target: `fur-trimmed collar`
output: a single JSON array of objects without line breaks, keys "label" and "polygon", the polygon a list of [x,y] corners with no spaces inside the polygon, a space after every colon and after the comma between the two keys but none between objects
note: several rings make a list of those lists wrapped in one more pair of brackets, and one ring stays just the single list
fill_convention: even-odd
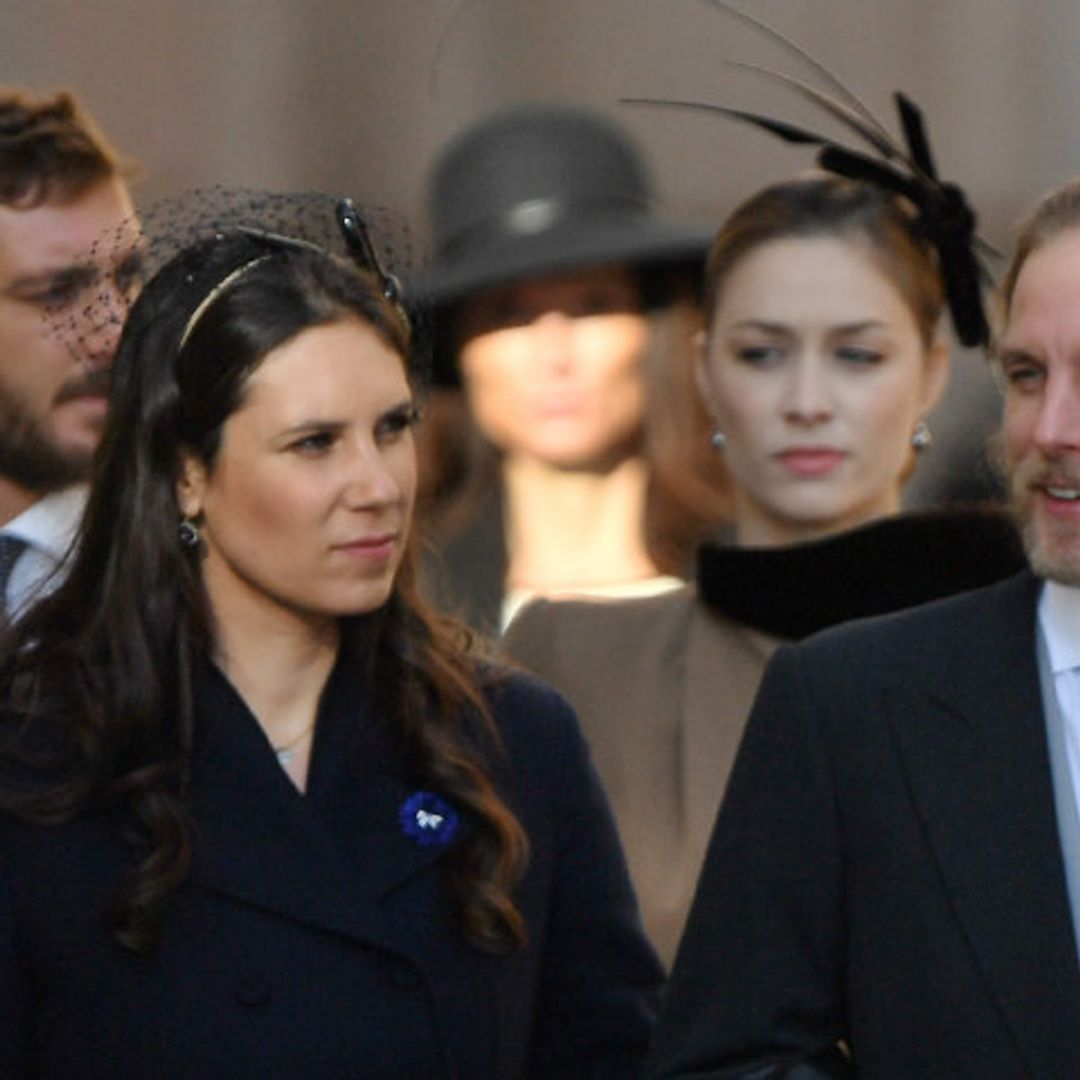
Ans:
[{"label": "fur-trimmed collar", "polygon": [[772,636],[794,640],[848,620],[889,612],[987,584],[1021,570],[1026,564],[1021,541],[1009,516],[997,507],[988,506],[902,514],[885,518],[853,530],[812,542],[775,548],[745,548],[706,544],[698,551],[698,589],[705,602],[728,617]]}]

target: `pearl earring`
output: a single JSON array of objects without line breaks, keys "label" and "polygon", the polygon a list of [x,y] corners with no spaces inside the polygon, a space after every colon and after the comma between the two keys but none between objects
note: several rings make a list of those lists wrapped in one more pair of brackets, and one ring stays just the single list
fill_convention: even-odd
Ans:
[{"label": "pearl earring", "polygon": [[713,449],[719,452],[723,451],[727,445],[727,436],[719,427],[715,427],[711,434],[710,439]]},{"label": "pearl earring", "polygon": [[930,447],[933,441],[933,435],[929,426],[925,420],[919,420],[915,426],[911,438],[911,446],[918,452],[923,451]]}]

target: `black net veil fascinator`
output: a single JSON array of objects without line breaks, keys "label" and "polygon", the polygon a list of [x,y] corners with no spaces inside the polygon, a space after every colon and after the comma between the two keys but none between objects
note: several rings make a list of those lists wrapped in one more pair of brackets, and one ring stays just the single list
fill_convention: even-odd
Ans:
[{"label": "black net veil fascinator", "polygon": [[635,97],[622,98],[624,103],[702,110],[755,126],[787,142],[818,147],[817,162],[825,171],[853,180],[867,182],[906,200],[914,210],[915,226],[935,249],[948,308],[957,338],[964,346],[987,346],[991,335],[983,300],[984,290],[992,287],[993,279],[986,264],[988,258],[1000,258],[1000,253],[976,235],[976,216],[960,186],[939,178],[921,112],[903,92],[894,94],[904,141],[896,139],[863,102],[829,70],[798,45],[766,23],[723,0],[701,0],[709,6],[747,26],[776,45],[808,71],[824,90],[808,81],[753,64],[736,63],[732,66],[755,73],[791,90],[855,136],[862,147],[856,149],[808,129],[755,112],[699,101]]},{"label": "black net veil fascinator", "polygon": [[[398,213],[388,208],[317,192],[286,193],[217,186],[194,190],[162,201],[99,237],[84,259],[90,268],[111,267],[111,272],[88,272],[84,279],[94,282],[76,302],[54,307],[46,313],[51,328],[77,359],[89,361],[104,335],[118,335],[142,289],[151,288],[161,271],[184,258],[187,264],[174,300],[187,313],[174,346],[178,353],[207,309],[247,271],[278,253],[299,249],[315,250],[349,262],[374,277],[385,298],[399,309],[411,329],[410,369],[420,383],[426,382],[429,367],[430,319],[410,298],[409,282],[417,262],[410,227]],[[219,259],[191,259],[192,252],[240,235],[248,242],[236,246],[234,263],[223,267]]]}]

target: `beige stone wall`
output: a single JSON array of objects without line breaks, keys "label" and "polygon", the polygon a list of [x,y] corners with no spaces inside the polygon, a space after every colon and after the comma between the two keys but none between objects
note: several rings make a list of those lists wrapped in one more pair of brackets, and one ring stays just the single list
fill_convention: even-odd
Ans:
[{"label": "beige stone wall", "polygon": [[[794,70],[780,52],[698,0],[94,0],[0,0],[0,79],[42,89],[65,84],[82,94],[117,141],[144,162],[143,200],[210,182],[334,189],[397,206],[422,229],[422,173],[437,146],[461,127],[505,102],[534,98],[582,101],[618,116],[649,152],[658,185],[671,211],[717,219],[752,187],[807,165],[808,154],[711,118],[630,108],[617,103],[623,95],[687,96],[779,111],[795,120],[811,115],[754,78],[725,66],[724,59],[751,60]],[[1080,7],[1074,0],[742,0],[743,5],[802,43],[892,124],[891,90],[901,86],[920,102],[929,116],[942,172],[963,180],[981,211],[987,236],[1007,247],[1010,223],[1040,192],[1079,171]],[[990,398],[970,361],[944,411],[961,419],[968,401]]]}]

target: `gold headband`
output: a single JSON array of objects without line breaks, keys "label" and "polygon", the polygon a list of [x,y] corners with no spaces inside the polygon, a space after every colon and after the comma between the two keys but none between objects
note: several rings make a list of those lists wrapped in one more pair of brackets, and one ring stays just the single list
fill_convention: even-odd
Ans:
[{"label": "gold headband", "polygon": [[195,327],[210,305],[227,289],[248,271],[270,258],[270,254],[262,254],[235,269],[212,288],[196,307],[187,320],[179,341],[178,352],[182,351]]}]

